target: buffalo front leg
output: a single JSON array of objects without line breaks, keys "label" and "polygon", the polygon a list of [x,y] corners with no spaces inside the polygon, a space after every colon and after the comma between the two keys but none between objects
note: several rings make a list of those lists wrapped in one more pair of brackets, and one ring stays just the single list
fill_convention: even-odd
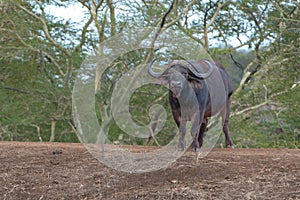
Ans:
[{"label": "buffalo front leg", "polygon": [[181,122],[179,126],[179,141],[177,146],[177,150],[182,151],[185,149],[185,143],[186,127],[186,123],[188,123],[185,120],[181,121]]}]

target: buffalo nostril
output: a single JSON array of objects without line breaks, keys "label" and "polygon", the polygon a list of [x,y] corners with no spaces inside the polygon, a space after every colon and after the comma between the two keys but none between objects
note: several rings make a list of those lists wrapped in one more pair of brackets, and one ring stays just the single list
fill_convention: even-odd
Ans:
[{"label": "buffalo nostril", "polygon": [[181,82],[179,81],[171,81],[170,84],[171,87],[181,87]]}]

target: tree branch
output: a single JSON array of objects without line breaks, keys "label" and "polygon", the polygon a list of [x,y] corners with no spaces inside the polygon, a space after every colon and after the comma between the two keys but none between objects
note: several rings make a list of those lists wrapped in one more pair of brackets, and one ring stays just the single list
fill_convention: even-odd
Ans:
[{"label": "tree branch", "polygon": [[[69,57],[71,57],[71,53],[63,47],[56,42],[51,36],[49,31],[48,26],[45,20],[45,19],[42,18],[38,16],[34,13],[30,11],[26,8],[23,6],[19,4],[17,4],[18,7],[26,13],[33,17],[39,21],[43,24],[43,31],[45,35],[46,38],[56,47],[63,52]],[[39,1],[37,0],[36,1],[36,3],[40,6],[41,6]],[[45,18],[45,13],[43,13],[43,15]],[[42,11],[43,12],[43,9],[41,9]]]},{"label": "tree branch", "polygon": [[247,80],[248,80],[252,73],[249,71],[251,67],[255,64],[255,61],[251,61],[253,62],[250,62],[244,70],[244,73],[239,85],[240,86],[236,89],[235,93],[239,93],[243,88]]},{"label": "tree branch", "polygon": [[153,56],[153,51],[155,42],[157,39],[160,33],[164,30],[164,26],[166,19],[168,15],[171,11],[173,7],[176,0],[173,0],[172,3],[167,11],[164,15],[161,21],[159,28],[156,33],[155,36],[151,42],[148,52],[148,55],[145,61],[145,63],[151,62],[150,61]]},{"label": "tree branch", "polygon": [[219,13],[222,8],[223,7],[229,2],[231,1],[229,0],[228,0],[223,3],[222,4],[219,0],[218,3],[216,4],[218,4],[217,8],[212,17],[209,21],[208,25],[207,22],[207,14],[212,7],[211,7],[206,11],[204,19],[204,32],[205,48],[208,53],[209,51],[209,46],[208,35],[209,31],[208,30],[214,23]]},{"label": "tree branch", "polygon": [[[272,99],[279,96],[284,94],[295,88],[297,86],[294,86],[295,84],[289,88],[286,88],[285,90],[275,93],[271,95],[270,96],[269,98],[265,97],[265,101],[261,103],[254,106],[249,107],[244,109],[240,111],[234,112],[230,115],[232,116],[236,116],[241,115],[248,112],[251,112],[260,108],[267,104],[272,103]],[[298,82],[299,84],[300,82],[300,81]],[[276,104],[275,101],[274,104]]]},{"label": "tree branch", "polygon": [[90,16],[89,20],[86,22],[82,29],[81,38],[81,40],[79,44],[74,48],[74,52],[76,52],[80,50],[84,44],[85,42],[87,30],[91,23],[92,23],[93,19],[93,18],[94,17]]},{"label": "tree branch", "polygon": [[8,90],[14,91],[25,94],[33,94],[35,93],[31,91],[18,88],[6,86],[1,86],[0,84],[0,88]]},{"label": "tree branch", "polygon": [[179,31],[180,30],[183,32],[189,37],[195,41],[199,43],[203,46],[204,46],[204,44],[201,40],[201,39],[196,37],[191,33],[188,32],[187,29],[182,26],[180,22],[178,24]]},{"label": "tree branch", "polygon": [[110,34],[112,35],[110,36],[114,36],[116,32],[116,24],[115,13],[115,9],[113,4],[113,0],[107,0],[107,4],[109,8],[110,12],[110,19],[111,27],[110,31],[111,30]]},{"label": "tree branch", "polygon": [[183,12],[178,15],[177,16],[176,18],[167,24],[166,23],[165,29],[166,29],[173,25],[179,20],[180,20],[180,19],[182,15],[186,15],[188,12],[190,7],[196,2],[198,1],[194,0],[192,1],[188,4]]},{"label": "tree branch", "polygon": [[34,124],[30,124],[30,126],[35,127],[37,130],[38,137],[40,142],[43,142],[40,132],[40,127]]},{"label": "tree branch", "polygon": [[271,102],[272,101],[268,100],[266,101],[261,103],[257,105],[246,108],[240,111],[234,112],[231,114],[231,118],[233,116],[236,116],[244,114],[244,113],[256,110],[267,104]]}]

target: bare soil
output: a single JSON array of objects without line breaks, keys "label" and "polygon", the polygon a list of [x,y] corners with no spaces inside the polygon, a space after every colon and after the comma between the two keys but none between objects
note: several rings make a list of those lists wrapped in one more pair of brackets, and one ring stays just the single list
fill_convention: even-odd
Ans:
[{"label": "bare soil", "polygon": [[[112,199],[124,200],[135,199],[236,199],[300,199],[300,149],[213,149],[206,158],[196,161],[194,152],[188,151],[172,165],[165,169],[153,172],[134,174],[117,171],[107,167],[91,156],[82,144],[60,143],[36,143],[0,142],[0,199],[9,199],[13,200],[24,199]],[[130,146],[134,150],[138,151],[141,147]],[[154,147],[142,147],[143,149]]]}]

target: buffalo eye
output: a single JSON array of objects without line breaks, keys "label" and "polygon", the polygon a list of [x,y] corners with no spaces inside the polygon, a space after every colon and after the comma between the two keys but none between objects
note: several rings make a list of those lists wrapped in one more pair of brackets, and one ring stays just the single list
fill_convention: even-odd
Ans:
[{"label": "buffalo eye", "polygon": [[181,74],[186,77],[188,76],[188,73],[186,72],[182,72]]},{"label": "buffalo eye", "polygon": [[190,79],[190,74],[189,76],[188,72],[184,72],[180,73],[187,79]]}]

